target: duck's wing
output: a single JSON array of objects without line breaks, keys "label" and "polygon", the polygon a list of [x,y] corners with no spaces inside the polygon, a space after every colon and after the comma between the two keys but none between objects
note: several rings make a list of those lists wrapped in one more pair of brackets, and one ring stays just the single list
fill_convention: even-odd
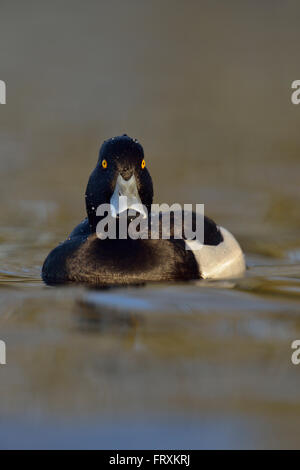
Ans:
[{"label": "duck's wing", "polygon": [[[223,242],[223,236],[219,226],[211,219],[206,216],[204,216],[204,245],[209,245],[216,246]],[[193,217],[196,218],[196,215],[193,211]]]}]

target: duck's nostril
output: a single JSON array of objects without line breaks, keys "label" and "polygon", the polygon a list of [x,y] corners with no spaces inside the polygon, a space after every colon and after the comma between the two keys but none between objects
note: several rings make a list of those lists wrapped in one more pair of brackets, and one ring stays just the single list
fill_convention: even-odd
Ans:
[{"label": "duck's nostril", "polygon": [[123,167],[121,172],[121,176],[124,178],[122,179],[129,180],[132,175],[133,172],[132,169],[131,169],[127,167]]}]

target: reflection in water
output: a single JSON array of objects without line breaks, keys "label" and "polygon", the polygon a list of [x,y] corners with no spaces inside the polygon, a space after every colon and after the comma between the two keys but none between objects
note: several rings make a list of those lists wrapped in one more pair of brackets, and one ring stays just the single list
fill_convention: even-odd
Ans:
[{"label": "reflection in water", "polygon": [[[214,282],[149,286],[138,288],[95,290],[78,287],[52,288],[37,284],[15,282],[13,293],[4,283],[0,313],[0,338],[6,341],[8,353],[7,365],[1,369],[0,411],[2,415],[11,417],[7,424],[8,430],[15,423],[19,430],[29,429],[41,446],[50,438],[52,426],[59,425],[61,442],[75,442],[82,438],[81,446],[97,445],[96,438],[89,437],[95,428],[104,448],[110,446],[103,434],[105,428],[112,439],[125,443],[134,438],[134,429],[139,431],[141,448],[146,444],[147,435],[154,441],[159,429],[167,430],[168,440],[161,435],[162,443],[177,442],[180,435],[188,437],[195,447],[195,439],[183,430],[186,426],[199,436],[199,446],[213,447],[217,441],[224,446],[261,446],[260,433],[264,435],[264,443],[272,443],[273,433],[269,420],[288,421],[290,431],[277,437],[277,444],[294,445],[293,431],[298,425],[298,404],[299,374],[290,361],[291,352],[290,345],[295,338],[300,337],[299,302],[294,296],[280,295],[273,297],[253,288],[253,282],[260,283],[259,278],[252,276],[237,282],[237,287]],[[227,441],[220,431],[220,425],[231,428],[232,441]],[[78,428],[79,423],[88,422],[84,439]],[[204,437],[203,421],[211,430],[210,439]],[[18,439],[22,445],[29,445],[27,440],[20,431]],[[133,421],[137,424],[124,434],[125,424]],[[237,429],[243,429],[244,434],[237,440]],[[3,441],[13,445],[8,433]],[[54,433],[51,442],[58,446]]]},{"label": "reflection in water", "polygon": [[79,330],[84,333],[94,333],[103,335],[108,334],[108,335],[113,334],[125,339],[129,343],[134,343],[135,338],[138,325],[143,320],[138,318],[136,314],[127,310],[120,312],[113,307],[102,305],[100,309],[82,299],[81,299],[76,302],[74,310],[74,317]]}]

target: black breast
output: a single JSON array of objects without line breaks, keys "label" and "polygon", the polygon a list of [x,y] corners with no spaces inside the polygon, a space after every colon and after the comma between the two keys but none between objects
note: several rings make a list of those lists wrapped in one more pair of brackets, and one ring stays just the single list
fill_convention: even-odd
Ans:
[{"label": "black breast", "polygon": [[[123,285],[143,283],[149,281],[172,281],[198,279],[199,275],[198,265],[192,251],[186,249],[184,240],[171,239],[167,240],[140,239],[136,240],[129,239],[123,240],[100,240],[95,233],[91,233],[87,218],[73,230],[68,239],[53,250],[45,260],[42,271],[43,280],[48,284],[57,284],[71,282],[84,283],[101,286],[114,285]],[[204,242],[208,245],[217,245],[224,240],[217,226],[212,220],[205,217],[205,232]]]}]

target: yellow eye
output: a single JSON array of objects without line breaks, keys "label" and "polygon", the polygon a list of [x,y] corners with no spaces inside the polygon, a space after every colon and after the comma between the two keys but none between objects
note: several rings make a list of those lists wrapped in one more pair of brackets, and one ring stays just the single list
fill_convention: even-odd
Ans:
[{"label": "yellow eye", "polygon": [[144,169],[146,165],[145,159],[143,159],[141,164],[141,168]]},{"label": "yellow eye", "polygon": [[104,158],[102,161],[102,166],[105,170],[107,167],[107,162]]}]

